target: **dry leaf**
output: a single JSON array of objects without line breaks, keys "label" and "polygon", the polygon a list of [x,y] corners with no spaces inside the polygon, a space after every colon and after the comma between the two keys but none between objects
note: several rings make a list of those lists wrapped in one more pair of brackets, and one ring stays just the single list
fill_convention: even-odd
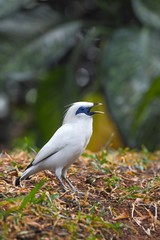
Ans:
[{"label": "dry leaf", "polygon": [[129,214],[125,212],[122,213],[116,217],[112,219],[115,220],[117,221],[118,220],[124,219],[128,219],[129,218]]}]

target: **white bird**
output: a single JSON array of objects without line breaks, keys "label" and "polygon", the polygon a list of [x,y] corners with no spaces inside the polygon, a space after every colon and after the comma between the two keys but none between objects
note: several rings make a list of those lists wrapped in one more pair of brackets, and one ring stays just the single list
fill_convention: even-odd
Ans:
[{"label": "white bird", "polygon": [[54,173],[60,182],[65,192],[68,188],[63,183],[62,179],[69,185],[72,190],[76,192],[77,190],[66,177],[67,175],[67,171],[70,166],[84,151],[92,135],[93,115],[99,113],[104,113],[100,111],[91,111],[92,108],[97,105],[103,105],[99,103],[85,102],[77,102],[72,104],[69,108],[66,113],[61,127],[56,131],[52,137],[42,148],[38,153],[35,158],[28,166],[25,170],[20,177],[17,178],[15,184],[16,186],[20,185],[20,181],[26,179],[30,176],[44,170],[49,170]]}]

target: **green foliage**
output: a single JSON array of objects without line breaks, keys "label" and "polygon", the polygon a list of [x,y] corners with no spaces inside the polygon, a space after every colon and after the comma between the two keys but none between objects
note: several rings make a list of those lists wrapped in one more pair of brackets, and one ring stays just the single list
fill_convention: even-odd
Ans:
[{"label": "green foliage", "polygon": [[28,203],[32,203],[35,199],[35,195],[44,184],[46,181],[47,180],[42,180],[40,183],[36,184],[36,185],[32,191],[31,189],[31,192],[26,196],[24,198],[19,208],[19,210],[21,210],[26,207],[26,206]]},{"label": "green foliage", "polygon": [[104,181],[105,179],[105,183],[108,189],[111,189],[119,186],[120,184],[121,179],[117,176],[116,175],[109,178],[105,178]]},{"label": "green foliage", "polygon": [[34,0],[21,0],[19,3],[19,0],[15,0],[14,2],[9,0],[4,0],[6,1],[1,1],[0,6],[0,17],[4,16],[13,12],[23,6],[29,3],[33,3],[36,1]]},{"label": "green foliage", "polygon": [[30,137],[28,133],[27,137],[15,139],[12,144],[13,148],[15,147],[25,151],[26,150],[30,152],[32,151],[32,152],[36,153],[38,152],[38,148],[35,147],[36,143],[35,145],[35,137],[32,133]]},{"label": "green foliage", "polygon": [[[72,22],[74,23],[70,23],[62,25],[56,29],[54,29],[39,37],[30,43],[30,42],[23,47],[19,53],[17,53],[15,57],[10,59],[3,69],[4,74],[7,72],[13,73],[16,72],[21,72],[35,76],[35,74],[39,73],[43,73],[46,69],[47,66],[46,63],[52,61],[56,61],[62,57],[67,51],[70,47],[71,48],[75,41],[75,37],[76,33],[80,27],[82,25],[78,22]],[[66,39],[68,39],[67,43]],[[50,53],[53,52],[53,54]]]},{"label": "green foliage", "polygon": [[137,122],[138,126],[142,120],[141,118],[144,118],[145,114],[146,113],[144,113],[146,109],[147,109],[149,105],[151,105],[153,101],[157,101],[157,104],[155,105],[159,104],[160,88],[160,78],[159,76],[155,79],[154,79],[150,87],[146,92],[147,93],[144,93],[143,97],[142,97],[140,102],[139,105],[136,110],[137,110],[137,113],[135,115],[135,125]]},{"label": "green foliage", "polygon": [[150,27],[157,28],[155,29],[160,29],[160,1],[158,0],[154,1],[146,0],[132,0],[132,2],[135,13],[142,23],[144,23],[144,25],[148,25]]},{"label": "green foliage", "polygon": [[37,120],[36,118],[41,133],[42,133],[43,137],[43,141],[47,141],[51,136],[55,130],[59,127],[61,123],[63,118],[62,109],[70,103],[73,102],[74,97],[75,93],[69,88],[68,84],[69,83],[64,80],[65,79],[66,71],[65,67],[60,66],[62,67],[58,67],[52,71],[49,72],[45,75],[43,75],[42,79],[39,85],[38,91],[38,95],[36,105],[36,114]]},{"label": "green foliage", "polygon": [[[104,77],[107,77],[107,81],[103,80],[104,87],[109,100],[109,104],[111,111],[115,118],[124,136],[131,145],[135,146],[135,139],[141,138],[138,144],[142,143],[151,149],[153,149],[157,144],[157,137],[152,139],[151,133],[146,131],[146,137],[140,137],[144,131],[143,127],[147,121],[149,125],[155,124],[155,114],[159,115],[158,107],[159,101],[159,91],[160,83],[158,78],[154,82],[154,77],[159,71],[158,63],[160,59],[160,50],[158,46],[159,38],[157,34],[149,29],[145,28],[131,28],[116,31],[112,37],[110,43],[106,43],[104,54],[103,65]],[[143,116],[143,121],[137,125],[133,132],[133,126],[140,116]],[[155,98],[157,98],[154,109],[150,107],[150,101]],[[147,138],[151,138],[153,143],[149,146]],[[146,106],[147,114],[142,111]],[[153,50],[153,46],[156,42],[156,44]],[[158,132],[158,124],[157,128],[156,132]]]}]

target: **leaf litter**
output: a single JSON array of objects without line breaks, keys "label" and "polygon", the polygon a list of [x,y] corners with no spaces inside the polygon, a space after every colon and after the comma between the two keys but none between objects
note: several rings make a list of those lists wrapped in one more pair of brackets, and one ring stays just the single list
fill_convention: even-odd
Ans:
[{"label": "leaf litter", "polygon": [[120,149],[119,151],[107,150],[96,153],[86,151],[80,159],[70,167],[68,175],[70,179],[79,191],[78,195],[71,191],[63,192],[55,176],[48,171],[38,173],[30,178],[30,180],[22,181],[21,187],[14,187],[15,178],[20,175],[23,170],[34,158],[34,154],[27,151],[16,150],[10,153],[2,153],[0,156],[0,239],[17,239],[21,240],[26,239],[88,239],[126,239],[130,240],[135,239],[159,239],[160,233],[160,152],[149,153],[144,147],[140,152],[128,149]]}]

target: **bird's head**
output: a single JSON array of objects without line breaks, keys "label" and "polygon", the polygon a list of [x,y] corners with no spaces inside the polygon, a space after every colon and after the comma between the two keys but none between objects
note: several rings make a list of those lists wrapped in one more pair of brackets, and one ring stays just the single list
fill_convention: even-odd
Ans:
[{"label": "bird's head", "polygon": [[94,106],[103,105],[100,103],[84,102],[76,102],[72,104],[68,109],[65,115],[64,119],[63,124],[68,122],[75,121],[77,119],[87,119],[92,118],[92,116],[96,114],[100,114],[104,112],[98,111],[92,111],[92,109]]}]

